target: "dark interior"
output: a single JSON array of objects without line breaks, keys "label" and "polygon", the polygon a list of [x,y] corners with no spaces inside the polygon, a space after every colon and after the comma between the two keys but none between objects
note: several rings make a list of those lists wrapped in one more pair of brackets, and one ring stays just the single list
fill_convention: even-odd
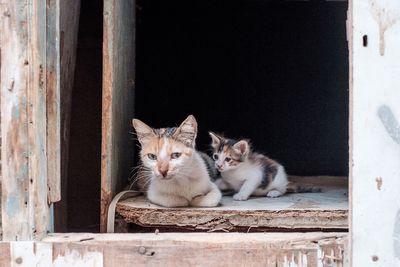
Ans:
[{"label": "dark interior", "polygon": [[189,114],[194,114],[199,124],[198,148],[207,149],[210,142],[207,131],[223,132],[230,137],[251,139],[255,148],[280,161],[286,168],[289,174],[306,175],[347,175],[348,157],[348,51],[346,39],[346,2],[304,1],[299,2],[254,0],[206,1],[166,1],[144,0],[139,2],[137,36],[137,80],[135,109],[136,117],[155,127],[171,126],[179,123]]},{"label": "dark interior", "polygon": [[[230,137],[251,139],[256,150],[263,152],[281,162],[290,174],[303,175],[347,175],[348,163],[348,52],[346,38],[346,18],[347,2],[303,1],[233,0],[208,1],[171,1],[137,0],[136,88],[134,105],[136,117],[154,127],[176,126],[189,114],[196,115],[199,125],[198,149],[207,150],[210,142],[207,131],[223,132]],[[75,80],[72,103],[69,173],[68,182],[68,231],[98,231],[100,203],[101,114],[102,36],[102,1],[82,0]]]}]

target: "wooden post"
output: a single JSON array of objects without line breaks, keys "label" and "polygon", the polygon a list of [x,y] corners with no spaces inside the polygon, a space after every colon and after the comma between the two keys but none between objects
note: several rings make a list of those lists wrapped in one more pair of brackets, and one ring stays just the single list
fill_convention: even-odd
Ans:
[{"label": "wooden post", "polygon": [[[59,187],[50,185],[59,183],[59,175],[51,166],[60,163],[47,163],[53,153],[47,154],[53,149],[57,153],[58,147],[52,147],[48,150],[49,146],[58,145],[59,141],[49,142],[48,134],[53,135],[53,140],[60,137],[51,133],[58,120],[57,113],[51,112],[58,109],[59,96],[57,92],[58,80],[57,76],[58,70],[56,51],[58,46],[57,39],[48,29],[58,26],[53,16],[57,6],[47,6],[45,1],[35,0],[9,0],[1,2],[1,61],[1,122],[3,171],[2,184],[2,208],[3,240],[25,240],[40,239],[52,230],[50,207],[51,203],[59,199]],[[51,116],[55,116],[48,125],[48,110]],[[49,167],[53,179],[49,179]],[[51,161],[59,161],[57,156]]]},{"label": "wooden post", "polygon": [[59,32],[60,48],[59,46],[60,66],[60,103],[58,117],[60,120],[60,130],[59,134],[60,148],[60,159],[61,166],[57,166],[56,170],[60,171],[61,200],[55,204],[54,217],[55,231],[60,232],[67,232],[67,187],[69,143],[69,136],[71,108],[71,100],[74,80],[74,76],[79,23],[80,9],[80,0],[57,1],[52,0],[52,2],[59,2],[59,22],[60,28]]},{"label": "wooden post", "polygon": [[103,85],[102,130],[101,195],[101,210],[100,227],[102,232],[106,232],[107,214],[108,206],[116,192],[122,189],[122,182],[127,180],[132,161],[134,147],[131,135],[128,133],[132,131],[131,121],[133,117],[134,85],[135,78],[134,74],[134,43],[135,25],[134,21],[135,15],[135,0],[104,0],[103,43]]},{"label": "wooden post", "polygon": [[29,175],[28,168],[29,150],[28,127],[28,116],[27,87],[29,78],[28,43],[28,7],[25,1],[10,1],[12,0],[1,3],[1,46],[1,112],[2,156],[2,218],[3,240],[13,240],[30,239],[32,234],[29,221],[28,222],[29,210],[28,204],[29,198]]},{"label": "wooden post", "polygon": [[351,75],[350,81],[351,87],[350,108],[351,112],[350,123],[350,154],[351,188],[351,219],[352,261],[355,266],[400,266],[400,260],[400,144],[400,14],[400,2],[396,0],[371,0],[367,1],[353,0],[350,7],[351,23]]}]

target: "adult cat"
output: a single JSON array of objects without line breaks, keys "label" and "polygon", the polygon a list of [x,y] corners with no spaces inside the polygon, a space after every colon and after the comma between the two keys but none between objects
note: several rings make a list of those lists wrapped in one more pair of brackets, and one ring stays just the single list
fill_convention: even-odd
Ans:
[{"label": "adult cat", "polygon": [[195,148],[195,143],[198,127],[194,116],[189,115],[182,123],[179,127],[155,129],[149,126],[137,119],[133,119],[133,124],[139,141],[141,145],[140,156],[141,162],[136,179],[139,190],[146,192],[148,198],[152,203],[167,207],[178,207],[187,206],[210,207],[217,206],[221,199],[221,193],[217,186],[211,181],[211,175],[215,175],[216,172],[211,160],[204,153],[198,152]]}]

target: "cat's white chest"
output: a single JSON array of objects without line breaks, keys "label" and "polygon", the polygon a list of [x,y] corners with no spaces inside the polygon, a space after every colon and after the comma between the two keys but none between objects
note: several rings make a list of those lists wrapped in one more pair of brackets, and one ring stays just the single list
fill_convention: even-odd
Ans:
[{"label": "cat's white chest", "polygon": [[235,191],[239,191],[244,182],[249,179],[253,180],[257,183],[261,183],[263,172],[262,168],[248,164],[244,164],[238,168],[234,170],[223,172],[222,171],[221,176],[227,184],[228,183]]}]

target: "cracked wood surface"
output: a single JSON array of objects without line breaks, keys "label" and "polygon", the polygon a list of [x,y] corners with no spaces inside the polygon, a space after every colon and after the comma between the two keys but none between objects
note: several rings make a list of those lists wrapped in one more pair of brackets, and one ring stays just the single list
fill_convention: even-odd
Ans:
[{"label": "cracked wood surface", "polygon": [[235,201],[229,196],[223,197],[222,206],[211,208],[164,208],[150,203],[142,196],[127,199],[117,204],[117,213],[123,217],[127,222],[136,224],[145,227],[167,227],[189,230],[212,231],[229,231],[242,230],[247,231],[283,230],[317,230],[348,229],[348,209],[347,178],[341,177],[291,177],[291,181],[297,182],[301,179],[305,182],[321,188],[323,192],[317,193],[297,193],[287,194],[278,198],[270,198],[262,197],[252,198],[246,201]]},{"label": "cracked wood surface", "polygon": [[36,266],[118,266],[122,267],[127,266],[243,266],[348,266],[347,233],[300,233],[183,233],[117,234],[89,234],[85,233],[67,234],[51,234],[39,242],[8,242],[0,243],[0,266],[12,266],[16,263],[24,265],[28,264]]}]

